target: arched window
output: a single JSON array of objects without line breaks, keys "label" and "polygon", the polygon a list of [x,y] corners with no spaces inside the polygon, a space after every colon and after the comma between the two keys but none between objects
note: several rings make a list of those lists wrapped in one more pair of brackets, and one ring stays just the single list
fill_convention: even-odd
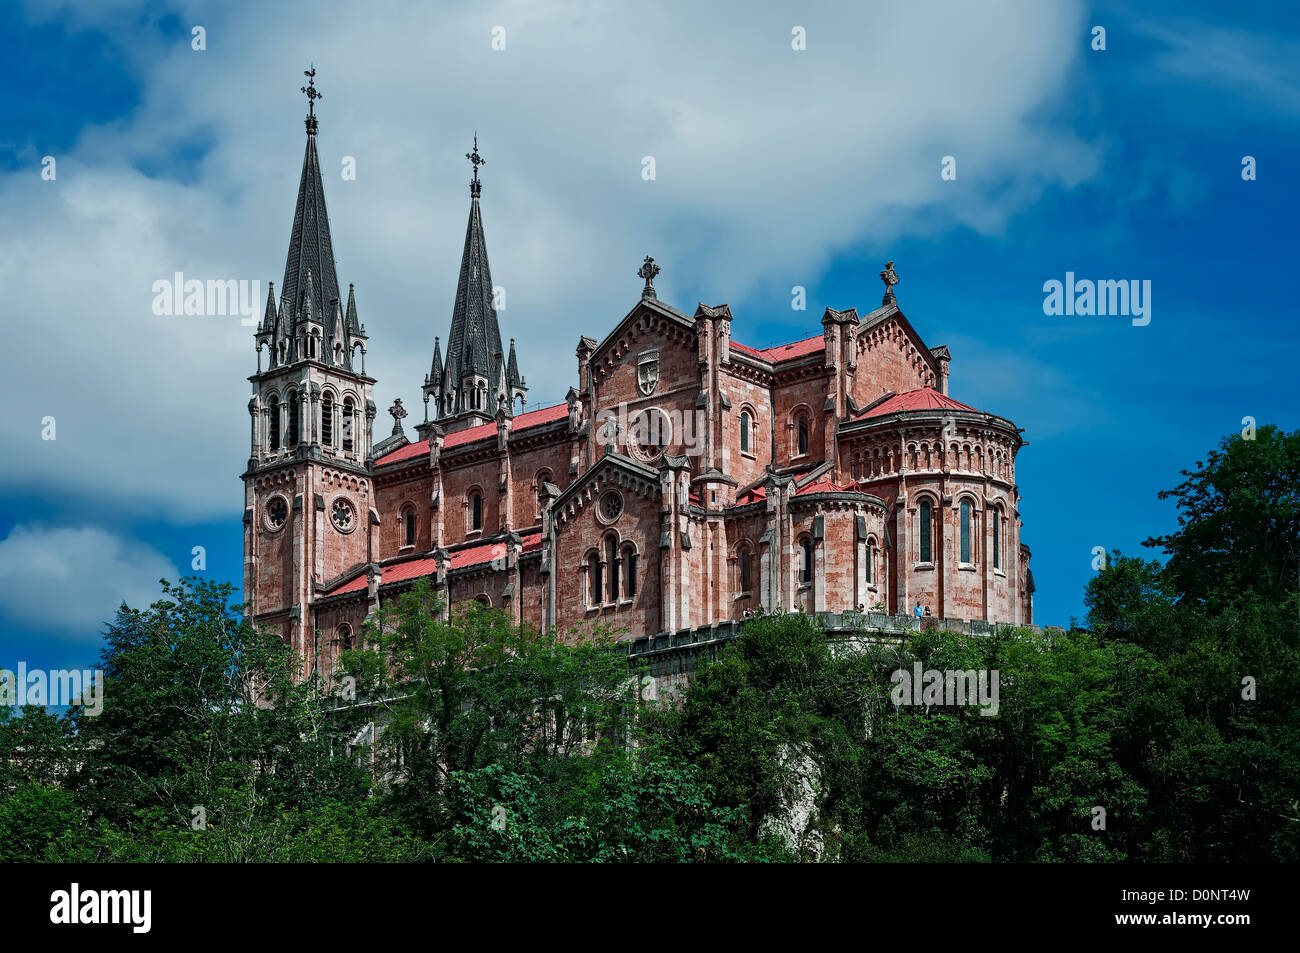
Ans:
[{"label": "arched window", "polygon": [[342,407],[341,433],[342,437],[342,449],[346,452],[354,451],[353,431],[354,407],[352,399],[349,397],[344,399]]},{"label": "arched window", "polygon": [[617,539],[611,535],[606,539],[606,561],[609,567],[608,592],[608,601],[613,604],[619,600],[619,574],[620,562],[617,551]]},{"label": "arched window", "polygon": [[808,452],[809,440],[809,421],[807,416],[801,415],[797,420],[796,424],[797,432],[797,455],[806,455]]},{"label": "arched window", "polygon": [[595,607],[601,605],[603,587],[601,566],[599,554],[593,549],[587,556],[587,564],[589,575],[589,607]]},{"label": "arched window", "polygon": [[297,391],[290,390],[287,396],[288,412],[289,416],[288,423],[288,447],[294,447],[299,443],[300,435],[300,411]]},{"label": "arched window", "polygon": [[280,418],[281,410],[278,396],[272,394],[269,400],[269,450],[274,451],[280,450],[281,426]]},{"label": "arched window", "polygon": [[865,579],[867,584],[874,584],[873,570],[876,554],[876,545],[874,540],[870,540],[867,545],[866,550]]},{"label": "arched window", "polygon": [[739,436],[740,452],[745,453],[750,453],[750,439],[751,417],[747,410],[740,414],[740,432]]},{"label": "arched window", "polygon": [[802,551],[801,583],[811,583],[812,579],[813,565],[813,545],[810,538],[804,538],[801,543]]},{"label": "arched window", "polygon": [[324,395],[322,406],[322,444],[326,447],[333,447],[333,429],[334,407],[332,395],[328,393]]},{"label": "arched window", "polygon": [[353,635],[351,626],[346,623],[341,623],[337,629],[337,638],[342,650],[347,651],[353,649]]},{"label": "arched window", "polygon": [[931,524],[932,520],[931,505],[929,501],[921,501],[919,508],[919,561],[923,563],[931,562]]},{"label": "arched window", "polygon": [[1002,526],[1000,510],[994,508],[992,516],[992,558],[993,568],[996,570],[1000,569],[1000,558],[1001,544],[1000,537]]},{"label": "arched window", "polygon": [[409,508],[403,512],[403,546],[414,546],[416,541],[416,518],[414,509]]},{"label": "arched window", "polygon": [[554,482],[551,470],[547,468],[543,468],[537,472],[534,482],[534,488],[533,501],[538,505],[534,517],[540,521],[542,515],[541,510],[541,494],[545,484]]},{"label": "arched window", "polygon": [[474,598],[475,602],[485,607],[492,607],[491,598],[485,593],[481,593]]},{"label": "arched window", "polygon": [[968,564],[972,562],[971,555],[971,506],[969,500],[962,500],[960,504],[960,562]]},{"label": "arched window", "polygon": [[473,492],[470,497],[470,525],[471,531],[478,531],[482,530],[483,522],[482,499],[481,493]]},{"label": "arched window", "polygon": [[739,589],[740,593],[749,593],[752,589],[752,555],[750,550],[747,546],[741,549],[739,556]]},{"label": "arched window", "polygon": [[624,548],[624,585],[626,598],[631,599],[636,595],[636,574],[637,556],[635,550],[629,545]]}]

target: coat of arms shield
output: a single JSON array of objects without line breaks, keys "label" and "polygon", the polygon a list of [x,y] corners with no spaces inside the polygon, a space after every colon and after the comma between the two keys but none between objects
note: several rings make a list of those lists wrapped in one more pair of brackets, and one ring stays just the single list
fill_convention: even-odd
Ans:
[{"label": "coat of arms shield", "polygon": [[638,382],[639,388],[643,395],[649,396],[653,393],[657,385],[659,377],[659,363],[658,352],[640,357],[638,364]]}]

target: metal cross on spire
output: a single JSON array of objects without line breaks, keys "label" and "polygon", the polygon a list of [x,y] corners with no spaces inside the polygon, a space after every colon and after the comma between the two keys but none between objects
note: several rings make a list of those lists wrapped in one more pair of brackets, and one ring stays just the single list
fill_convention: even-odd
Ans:
[{"label": "metal cross on spire", "polygon": [[474,145],[472,153],[467,153],[466,158],[473,164],[473,177],[471,185],[471,191],[473,196],[479,196],[481,189],[481,184],[478,177],[478,167],[486,163],[486,160],[479,155],[477,143],[477,135],[475,131],[474,138]]},{"label": "metal cross on spire", "polygon": [[314,115],[314,104],[316,100],[323,98],[323,94],[313,86],[316,73],[313,62],[308,70],[303,72],[308,78],[308,85],[301,87],[301,91],[306,95],[309,101],[309,113],[306,121],[309,132],[315,133],[317,121]]}]

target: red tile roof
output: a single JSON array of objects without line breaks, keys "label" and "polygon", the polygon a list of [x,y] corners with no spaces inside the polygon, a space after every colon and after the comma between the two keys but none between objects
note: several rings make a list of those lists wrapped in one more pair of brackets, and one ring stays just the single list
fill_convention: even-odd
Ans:
[{"label": "red tile roof", "polygon": [[[433,575],[436,571],[436,559],[432,556],[421,556],[380,567],[380,586]],[[455,570],[483,564],[506,556],[506,543],[497,541],[464,548],[451,553],[449,569]],[[327,594],[334,595],[364,590],[368,584],[365,572],[361,574]],[[541,548],[541,533],[537,532],[521,537],[521,552],[531,552]]]},{"label": "red tile roof", "polygon": [[760,485],[752,488],[737,496],[736,505],[744,505],[762,501],[766,499],[766,491],[765,487]]},{"label": "red tile roof", "polygon": [[860,415],[857,419],[864,419],[903,411],[932,409],[943,410],[956,410],[975,411],[976,409],[949,397],[932,388],[926,387],[895,395]]},{"label": "red tile roof", "polygon": [[335,595],[362,590],[366,588],[367,584],[367,575],[363,572],[350,581],[327,593],[327,595]]},{"label": "red tile roof", "polygon": [[489,562],[494,559],[503,558],[506,554],[506,547],[503,541],[465,548],[451,553],[449,569],[456,570]]},{"label": "red tile roof", "polygon": [[411,443],[376,460],[376,464],[380,465],[399,462],[405,460],[418,457],[428,452],[429,447],[427,439]]},{"label": "red tile roof", "polygon": [[[516,432],[565,418],[568,414],[567,404],[562,403],[524,413],[514,418],[511,432]],[[467,444],[496,435],[497,427],[495,423],[487,423],[448,434],[444,440],[444,450]],[[428,453],[429,445],[427,440],[422,440],[403,447],[375,461],[377,465],[385,465],[415,458]]]},{"label": "red tile roof", "polygon": [[767,361],[772,363],[804,356],[824,350],[825,344],[824,334],[803,340],[760,350],[732,341],[731,348],[741,352]]},{"label": "red tile roof", "polygon": [[796,491],[795,495],[799,496],[817,493],[842,492],[848,491],[857,492],[863,492],[861,485],[858,481],[843,485],[837,484],[827,476],[827,478],[810,483]]}]

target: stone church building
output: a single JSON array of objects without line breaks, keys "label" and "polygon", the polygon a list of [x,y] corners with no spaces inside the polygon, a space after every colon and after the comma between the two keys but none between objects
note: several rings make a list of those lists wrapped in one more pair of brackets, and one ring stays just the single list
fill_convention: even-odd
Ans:
[{"label": "stone church building", "polygon": [[393,432],[376,440],[376,409],[355,290],[341,296],[325,202],[313,107],[280,296],[272,286],[256,336],[258,362],[249,403],[251,450],[245,474],[245,595],[254,622],[281,633],[311,667],[327,671],[379,603],[426,577],[451,606],[472,599],[501,609],[523,623],[566,631],[602,621],[632,640],[739,619],[757,609],[910,613],[917,602],[939,618],[1030,624],[1033,584],[1021,529],[1014,460],[1024,441],[1015,423],[949,397],[950,351],[927,345],[895,301],[893,264],[886,265],[883,303],[867,313],[826,308],[815,335],[762,350],[742,344],[744,324],[725,303],[681,311],[656,297],[652,259],[637,272],[644,284],[625,313],[577,340],[574,383],[564,404],[531,409],[514,341],[504,348],[486,246],[476,143],[467,228],[446,346],[435,337],[430,369],[422,384],[423,422],[408,428],[400,399],[392,406]]}]

